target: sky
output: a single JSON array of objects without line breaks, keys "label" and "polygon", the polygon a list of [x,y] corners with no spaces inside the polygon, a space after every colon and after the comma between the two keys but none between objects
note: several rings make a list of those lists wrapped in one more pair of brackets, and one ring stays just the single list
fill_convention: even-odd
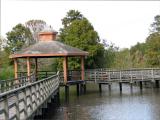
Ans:
[{"label": "sky", "polygon": [[66,15],[69,10],[74,9],[80,11],[90,22],[94,27],[94,28],[98,33],[101,39],[105,39],[110,42],[114,43],[117,46],[121,48],[129,48],[134,45],[138,42],[144,42],[147,37],[149,33],[150,24],[152,24],[156,15],[160,15],[160,1],[64,1],[38,0],[32,1],[22,0],[24,1],[16,0],[1,0],[1,34],[4,38],[7,32],[12,30],[13,27],[19,23],[24,23],[29,20],[34,19],[40,19],[46,21],[47,24],[52,26],[56,31],[63,27],[61,19],[63,19]]}]

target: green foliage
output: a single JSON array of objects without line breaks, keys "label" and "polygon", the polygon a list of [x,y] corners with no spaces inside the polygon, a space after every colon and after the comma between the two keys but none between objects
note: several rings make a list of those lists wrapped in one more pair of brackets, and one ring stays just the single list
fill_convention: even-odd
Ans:
[{"label": "green foliage", "polygon": [[2,43],[4,40],[1,35],[0,38],[0,53],[2,50]]},{"label": "green foliage", "polygon": [[25,27],[25,26],[21,24],[18,24],[14,27],[13,27],[12,31],[11,31],[7,33],[6,32],[7,38],[7,46],[5,47],[6,51],[10,53],[14,53],[16,51],[20,50],[24,45],[26,46],[30,45],[30,41],[32,40],[32,35],[29,29]]},{"label": "green foliage", "polygon": [[122,69],[127,68],[131,68],[132,64],[131,62],[131,58],[129,49],[124,49],[115,53],[115,58],[113,66],[113,68],[117,68],[120,69],[118,68]]},{"label": "green foliage", "polygon": [[11,66],[6,66],[0,69],[0,71],[1,75],[0,73],[0,80],[3,80],[10,79],[14,78],[14,74],[13,67]]},{"label": "green foliage", "polygon": [[145,67],[146,67],[147,63],[146,62],[146,53],[147,47],[145,43],[137,43],[135,46],[131,47],[130,51],[131,55],[132,67],[137,68],[137,67],[139,68],[142,67],[140,68]]},{"label": "green foliage", "polygon": [[114,62],[116,59],[116,53],[118,52],[118,48],[116,47],[112,44],[108,46],[107,45],[107,49],[105,49],[104,57],[105,63],[104,67],[110,68],[115,67],[115,62]]},{"label": "green foliage", "polygon": [[64,26],[65,27],[69,26],[74,20],[82,20],[84,17],[79,11],[71,10],[68,12],[67,13],[66,18],[65,16],[62,20],[62,23]]},{"label": "green foliage", "polygon": [[154,21],[152,25],[151,23],[151,31],[152,33],[156,32],[160,32],[160,15],[158,15],[154,17]]},{"label": "green foliage", "polygon": [[160,65],[160,33],[156,32],[156,33],[149,34],[151,35],[148,37],[146,42],[148,50],[147,48],[147,55],[146,53],[147,57],[147,60],[148,64],[154,67],[157,66],[159,67]]},{"label": "green foliage", "polygon": [[[86,68],[93,68],[102,67],[104,62],[104,46],[98,42],[100,42],[100,40],[98,34],[94,29],[90,22],[79,12],[74,10],[70,10],[64,18],[63,20],[62,18],[62,23],[64,27],[60,29],[60,32],[59,39],[63,42],[74,47],[76,47],[82,50],[87,51],[89,52],[89,56],[86,58],[85,62]],[[79,59],[72,58],[70,58],[69,61],[70,69],[76,69],[80,67],[79,63],[80,63]],[[74,61],[72,60],[74,59]]]}]

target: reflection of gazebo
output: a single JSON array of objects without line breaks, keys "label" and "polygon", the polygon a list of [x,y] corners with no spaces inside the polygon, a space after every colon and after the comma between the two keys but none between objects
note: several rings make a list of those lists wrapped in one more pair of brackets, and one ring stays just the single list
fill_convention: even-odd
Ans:
[{"label": "reflection of gazebo", "polygon": [[43,31],[39,33],[39,40],[36,44],[32,45],[27,48],[23,49],[20,51],[16,53],[11,55],[10,58],[14,59],[14,64],[15,78],[19,77],[18,76],[18,63],[17,59],[20,58],[26,58],[27,62],[27,76],[30,76],[31,72],[31,67],[30,58],[34,58],[35,60],[35,72],[37,76],[38,65],[37,64],[37,59],[40,58],[45,58],[58,57],[62,57],[64,58],[63,63],[64,79],[64,83],[67,83],[68,77],[68,57],[80,57],[81,59],[81,80],[84,80],[84,58],[87,54],[88,56],[88,52],[83,51],[79,49],[72,47],[68,45],[66,45],[58,41],[56,41],[56,36],[57,32],[53,30],[49,29],[47,30],[43,30]]}]

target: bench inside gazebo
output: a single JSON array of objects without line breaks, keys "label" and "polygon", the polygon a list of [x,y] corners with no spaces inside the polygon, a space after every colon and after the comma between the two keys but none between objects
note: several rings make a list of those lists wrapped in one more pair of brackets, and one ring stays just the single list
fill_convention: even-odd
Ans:
[{"label": "bench inside gazebo", "polygon": [[27,71],[27,76],[30,76],[31,74],[31,64],[30,60],[33,59],[35,59],[35,76],[37,76],[38,67],[37,60],[40,58],[47,58],[58,57],[62,57],[63,59],[63,71],[64,81],[64,85],[67,86],[67,84],[72,84],[72,82],[70,81],[68,81],[68,57],[79,57],[81,60],[81,78],[79,81],[79,82],[84,81],[84,59],[88,54],[88,52],[80,50],[80,49],[67,45],[56,40],[56,38],[57,32],[51,29],[52,28],[49,28],[45,29],[39,33],[39,41],[36,43],[9,56],[14,60],[14,70],[15,78],[18,78],[18,59],[22,58],[25,59],[26,59]]}]

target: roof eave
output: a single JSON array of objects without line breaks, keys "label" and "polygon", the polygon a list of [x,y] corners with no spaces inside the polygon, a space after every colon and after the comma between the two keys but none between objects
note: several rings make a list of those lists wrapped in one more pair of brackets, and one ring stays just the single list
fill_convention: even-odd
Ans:
[{"label": "roof eave", "polygon": [[74,57],[79,56],[88,56],[89,53],[87,52],[83,53],[67,53],[63,54],[65,53],[61,54],[63,53],[53,54],[13,54],[8,57],[13,59],[14,58],[20,58],[33,57],[31,58],[38,57],[57,57],[70,56],[76,56]]}]

